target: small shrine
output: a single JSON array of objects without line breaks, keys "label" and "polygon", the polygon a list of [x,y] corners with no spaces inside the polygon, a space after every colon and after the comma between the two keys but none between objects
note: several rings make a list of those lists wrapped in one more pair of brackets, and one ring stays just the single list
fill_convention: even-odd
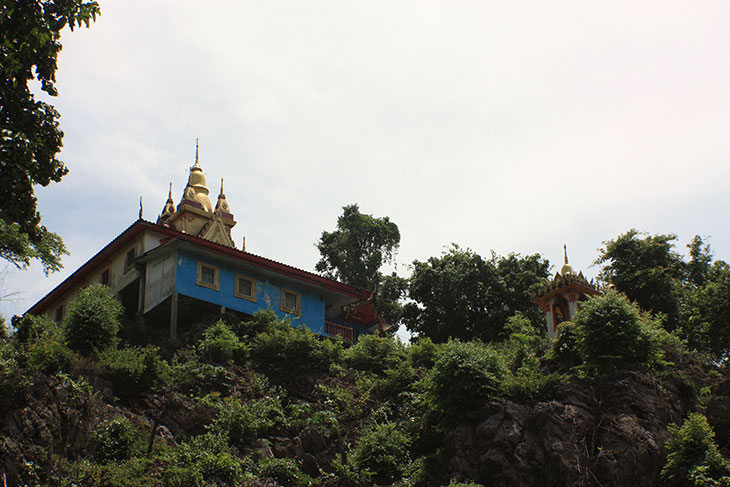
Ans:
[{"label": "small shrine", "polygon": [[579,303],[593,296],[601,294],[593,282],[586,279],[580,271],[577,275],[568,262],[567,251],[567,246],[564,245],[564,265],[536,296],[533,300],[545,314],[547,332],[550,339],[556,335],[558,326],[562,321],[569,321],[573,319],[579,307]]}]

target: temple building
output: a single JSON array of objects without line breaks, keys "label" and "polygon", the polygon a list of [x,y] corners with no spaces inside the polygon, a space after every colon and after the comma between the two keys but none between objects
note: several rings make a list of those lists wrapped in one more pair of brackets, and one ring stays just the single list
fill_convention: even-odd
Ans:
[{"label": "temple building", "polygon": [[571,321],[574,317],[581,302],[592,296],[601,294],[592,281],[588,281],[580,271],[577,275],[568,262],[567,247],[564,245],[564,264],[559,272],[557,272],[552,280],[546,284],[542,290],[538,292],[533,300],[541,309],[545,315],[548,336],[552,338],[556,335],[558,326],[562,321]]},{"label": "temple building", "polygon": [[207,315],[227,310],[247,317],[261,309],[271,309],[281,318],[290,318],[293,326],[303,325],[322,336],[339,337],[353,343],[359,334],[382,333],[385,325],[379,320],[372,303],[370,292],[236,248],[230,233],[236,222],[223,192],[223,179],[215,207],[211,202],[205,176],[200,165],[196,146],[196,158],[180,201],[176,206],[172,196],[172,184],[162,212],[154,223],[143,219],[141,205],[139,218],[58,286],[27,311],[32,314],[45,315],[56,321],[62,320],[70,304],[86,286],[95,283],[106,284],[124,305],[126,316],[139,322],[149,331],[153,328],[161,335],[173,338]]}]

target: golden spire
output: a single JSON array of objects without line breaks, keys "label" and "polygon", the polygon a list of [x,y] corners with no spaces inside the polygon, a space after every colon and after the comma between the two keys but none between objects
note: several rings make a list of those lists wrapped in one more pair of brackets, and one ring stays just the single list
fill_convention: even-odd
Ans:
[{"label": "golden spire", "polygon": [[223,191],[223,184],[224,180],[221,177],[221,185],[220,192],[218,196],[218,200],[214,211],[221,211],[226,213],[230,213],[230,208],[227,202],[225,195]]},{"label": "golden spire", "polygon": [[561,270],[561,275],[574,274],[574,272],[572,268],[568,262],[567,250],[567,246],[568,245],[564,244],[564,264]]},{"label": "golden spire", "polygon": [[174,201],[172,197],[172,182],[170,182],[168,198],[161,214],[158,219],[157,223],[160,223],[168,218],[176,212],[175,208]]},{"label": "golden spire", "polygon": [[196,140],[196,155],[194,165],[190,168],[189,179],[183,194],[183,199],[191,200],[200,204],[204,210],[211,212],[213,211],[212,205],[208,196],[209,191],[206,185],[206,180],[199,161],[199,146],[197,138]]},{"label": "golden spire", "polygon": [[138,218],[141,219],[143,218],[143,207],[142,196],[140,196],[139,205],[139,211]]}]

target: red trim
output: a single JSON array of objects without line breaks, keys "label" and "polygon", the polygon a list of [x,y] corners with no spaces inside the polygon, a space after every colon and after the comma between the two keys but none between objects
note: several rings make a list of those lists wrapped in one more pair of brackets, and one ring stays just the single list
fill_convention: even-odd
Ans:
[{"label": "red trim", "polygon": [[212,251],[221,255],[225,255],[261,268],[267,269],[303,281],[330,289],[361,300],[366,300],[370,295],[369,291],[364,290],[323,277],[319,275],[243,251],[221,245],[165,227],[142,220],[137,220],[100,251],[92,257],[70,276],[28,310],[28,313],[38,315],[45,311],[47,307],[95,269],[100,260],[105,260],[146,229],[184,241],[188,242],[197,247]]}]

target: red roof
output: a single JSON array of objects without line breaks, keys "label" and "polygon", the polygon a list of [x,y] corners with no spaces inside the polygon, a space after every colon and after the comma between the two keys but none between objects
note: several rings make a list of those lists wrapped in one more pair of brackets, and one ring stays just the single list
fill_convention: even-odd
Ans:
[{"label": "red roof", "polygon": [[124,246],[144,230],[149,230],[188,242],[194,246],[227,256],[254,266],[276,272],[301,281],[316,285],[362,300],[368,300],[370,292],[313,273],[253,254],[225,246],[146,221],[140,219],[131,225],[54,289],[30,308],[27,312],[36,315],[43,313],[47,307],[72,288],[94,270],[100,262],[105,260],[115,253],[119,248]]}]

